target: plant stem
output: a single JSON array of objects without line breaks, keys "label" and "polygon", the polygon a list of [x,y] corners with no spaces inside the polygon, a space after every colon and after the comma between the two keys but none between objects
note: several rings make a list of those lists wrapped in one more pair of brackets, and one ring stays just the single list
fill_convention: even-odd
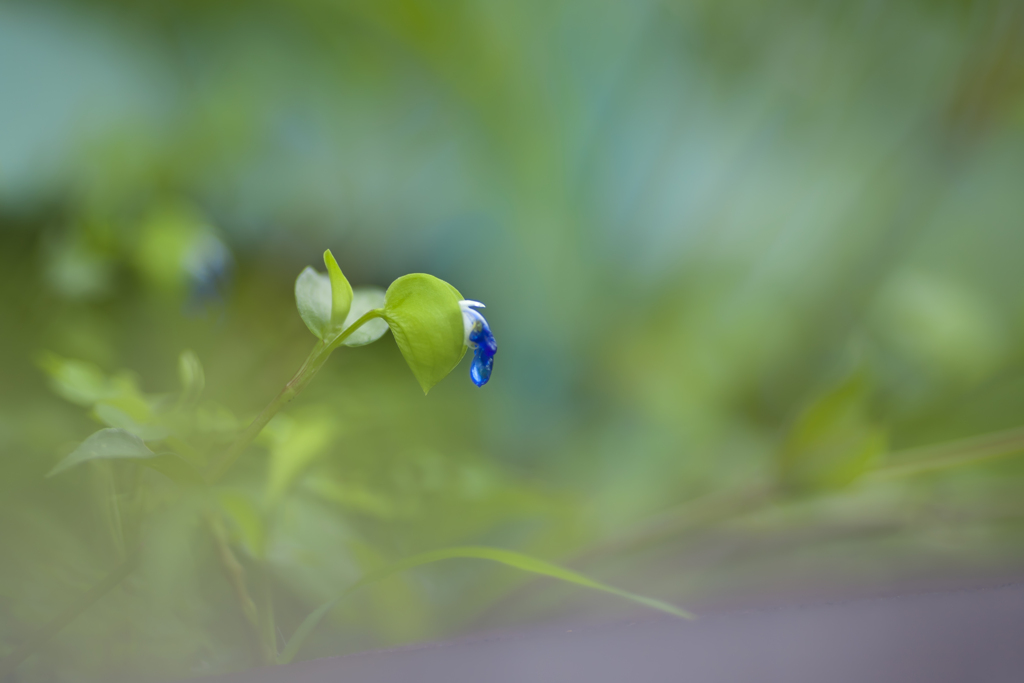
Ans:
[{"label": "plant stem", "polygon": [[212,467],[207,477],[208,483],[213,483],[220,479],[283,406],[293,399],[305,386],[322,366],[330,352],[322,341],[318,341],[296,374],[281,391],[257,416],[224,452]]},{"label": "plant stem", "polygon": [[365,314],[335,338],[328,341],[318,341],[298,371],[282,390],[256,417],[223,454],[210,470],[207,479],[210,484],[214,483],[222,477],[283,406],[287,404],[304,389],[323,366],[330,355],[341,343],[357,329],[370,320],[381,316],[382,310],[374,309]]},{"label": "plant stem", "polygon": [[260,569],[260,587],[259,600],[260,598],[258,629],[263,649],[264,664],[273,665],[278,663],[277,635],[274,616],[272,592],[272,583],[268,567],[264,561]]},{"label": "plant stem", "polygon": [[[356,330],[371,319],[382,317],[382,309],[374,309],[365,314],[336,337],[328,341],[318,341],[300,369],[279,394],[263,410],[229,447],[211,469],[206,482],[213,484],[221,478],[279,410],[305,388],[322,367],[334,349]],[[46,642],[116,586],[135,569],[139,560],[139,550],[135,549],[122,564],[34,634],[21,646],[17,648],[0,662],[0,682],[11,675],[21,663]],[[268,628],[273,635],[273,619],[271,615]],[[276,639],[271,644],[276,658]]]},{"label": "plant stem", "polygon": [[242,614],[245,618],[252,630],[258,652],[266,659],[265,647],[260,633],[258,612],[255,603],[250,596],[247,588],[244,568],[232,551],[228,543],[225,531],[219,519],[211,514],[207,518],[207,523],[216,545],[219,559],[226,576],[233,588]]},{"label": "plant stem", "polygon": [[936,445],[909,449],[892,453],[889,457],[901,463],[880,468],[869,474],[867,478],[881,480],[924,473],[954,467],[978,463],[998,458],[1017,454],[1024,451],[1024,427],[1008,430]]}]

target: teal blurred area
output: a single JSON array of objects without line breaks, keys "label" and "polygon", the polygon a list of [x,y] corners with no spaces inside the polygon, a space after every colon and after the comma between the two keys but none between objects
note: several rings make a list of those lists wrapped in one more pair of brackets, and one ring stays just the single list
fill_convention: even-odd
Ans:
[{"label": "teal blurred area", "polygon": [[[9,654],[139,547],[139,568],[21,666],[18,681],[167,679],[242,669],[261,663],[216,540],[231,548],[254,594],[267,590],[282,644],[311,610],[369,572],[407,556],[451,545],[493,544],[569,565],[615,585],[697,609],[763,595],[961,576],[1005,576],[1024,567],[1021,434],[959,442],[1024,424],[1024,4],[1006,1],[642,0],[628,2],[450,0],[66,1],[0,2],[0,657]],[[130,463],[95,462],[46,478],[52,467],[99,427],[143,424],[150,410],[197,390],[195,458],[220,450],[289,380],[314,343],[294,307],[293,279],[330,247],[352,284],[384,286],[407,272],[434,273],[486,307],[500,349],[489,385],[473,387],[466,360],[425,398],[391,339],[337,353],[307,391],[277,418],[215,493],[180,492],[160,474]],[[488,565],[453,561],[388,578],[333,610],[300,655],[309,658],[574,615],[607,619],[631,607]],[[179,378],[179,355],[192,349],[204,382]]]}]

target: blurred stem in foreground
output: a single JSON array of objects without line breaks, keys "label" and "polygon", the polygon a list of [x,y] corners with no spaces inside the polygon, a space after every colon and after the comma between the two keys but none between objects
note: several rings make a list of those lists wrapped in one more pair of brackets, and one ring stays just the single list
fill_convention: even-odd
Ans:
[{"label": "blurred stem in foreground", "polygon": [[326,362],[332,352],[354,332],[368,321],[381,316],[382,311],[377,308],[366,313],[333,340],[327,341],[318,341],[298,371],[282,390],[257,416],[252,422],[213,465],[207,477],[207,481],[212,484],[220,479],[279,411],[305,388]]},{"label": "blurred stem in foreground", "polygon": [[[644,520],[620,534],[588,548],[574,556],[567,564],[578,566],[619,553],[637,551],[695,529],[704,528],[762,509],[779,501],[786,495],[785,489],[772,482],[757,482],[731,491],[715,492],[690,500]],[[897,463],[878,468],[865,474],[860,481],[865,484],[983,463],[1024,452],[1024,427],[1022,427],[940,444],[894,451],[888,454],[887,460]]]},{"label": "blurred stem in foreground", "polygon": [[[330,355],[344,340],[369,320],[380,317],[381,311],[377,308],[365,314],[330,342],[318,341],[300,369],[284,388],[259,414],[228,448],[211,469],[207,477],[207,486],[215,483],[224,475],[276,414],[306,387],[323,366]],[[124,561],[102,580],[39,630],[0,662],[0,681],[12,674],[21,663],[135,570],[139,560],[139,549],[135,548]],[[262,655],[269,664],[276,660],[277,652],[275,629],[272,613],[272,599],[268,577],[261,575],[260,610],[256,610],[256,627]],[[239,596],[243,612],[248,620],[252,620],[249,608],[252,602],[244,588],[244,576],[239,591],[238,576],[228,567],[228,572]],[[233,567],[242,568],[232,554],[225,567],[234,559]],[[220,546],[221,540],[214,531],[214,536]],[[221,550],[222,563],[226,557]]]},{"label": "blurred stem in foreground", "polygon": [[219,518],[209,514],[207,521],[212,536],[215,542],[219,559],[226,577],[233,588],[242,614],[251,628],[256,647],[265,663],[267,662],[269,653],[261,633],[257,608],[255,603],[249,594],[246,581],[245,570],[231,549],[228,541],[226,532]]},{"label": "blurred stem in foreground", "polygon": [[890,460],[897,460],[896,464],[879,468],[866,475],[867,480],[884,480],[982,463],[991,460],[1024,452],[1024,428],[1017,428],[937,445],[907,449],[890,454]]}]

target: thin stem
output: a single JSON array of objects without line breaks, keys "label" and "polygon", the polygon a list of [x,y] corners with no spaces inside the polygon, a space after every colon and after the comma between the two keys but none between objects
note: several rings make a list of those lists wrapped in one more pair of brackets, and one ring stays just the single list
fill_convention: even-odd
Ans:
[{"label": "thin stem", "polygon": [[[321,368],[335,348],[366,322],[383,315],[383,309],[374,309],[362,316],[335,338],[327,342],[319,341],[302,366],[281,392],[263,410],[231,445],[212,468],[207,481],[212,484],[221,478],[279,410],[299,393],[312,379]],[[115,587],[134,570],[138,563],[140,552],[136,549],[128,558],[99,583],[88,591],[29,638],[26,642],[0,661],[0,681],[11,675],[22,662],[63,628],[72,622],[94,603]],[[272,618],[269,627],[273,629]],[[276,640],[273,645],[276,652]]]},{"label": "thin stem", "polygon": [[570,565],[588,562],[604,557],[624,552],[631,552],[653,544],[673,538],[689,530],[711,526],[759,509],[777,501],[780,491],[775,485],[757,482],[736,490],[712,493],[685,502],[641,522],[627,531],[589,548],[566,561]]},{"label": "thin stem", "polygon": [[215,541],[219,558],[226,577],[233,587],[240,610],[251,628],[257,649],[266,660],[266,651],[259,628],[259,619],[256,605],[250,596],[247,587],[244,567],[240,563],[228,544],[225,531],[220,521],[211,515],[207,520],[211,534]]},{"label": "thin stem", "polygon": [[263,649],[263,655],[266,664],[273,665],[278,663],[277,633],[274,616],[271,579],[268,566],[264,562],[260,569],[260,592],[259,596],[260,600],[258,628]]},{"label": "thin stem", "polygon": [[282,390],[259,414],[223,454],[211,469],[208,480],[211,484],[218,481],[228,470],[283,406],[289,402],[304,389],[323,366],[330,355],[341,343],[366,322],[382,315],[382,309],[374,309],[365,314],[335,338],[329,341],[318,341],[303,364],[295,375]]},{"label": "thin stem", "polygon": [[259,414],[223,453],[217,462],[212,467],[207,479],[211,484],[220,479],[283,406],[295,397],[322,366],[330,352],[322,341],[318,341],[296,374],[281,391]]},{"label": "thin stem", "polygon": [[889,458],[906,462],[877,469],[868,475],[872,479],[888,479],[930,472],[948,468],[979,463],[1024,452],[1024,427],[936,445],[909,449],[892,453]]}]

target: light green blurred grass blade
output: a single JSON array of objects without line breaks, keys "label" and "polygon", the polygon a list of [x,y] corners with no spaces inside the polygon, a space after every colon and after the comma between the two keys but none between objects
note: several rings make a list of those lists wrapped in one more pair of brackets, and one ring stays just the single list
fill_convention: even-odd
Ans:
[{"label": "light green blurred grass blade", "polygon": [[513,551],[482,546],[462,546],[435,550],[410,557],[371,573],[359,580],[337,597],[322,604],[303,621],[287,644],[278,659],[280,664],[286,664],[294,658],[305,641],[322,619],[336,604],[361,587],[414,567],[448,559],[481,559],[493,561],[525,571],[555,578],[584,587],[612,594],[645,606],[685,619],[695,619],[692,613],[665,602],[619,589],[597,581],[577,572]]}]

